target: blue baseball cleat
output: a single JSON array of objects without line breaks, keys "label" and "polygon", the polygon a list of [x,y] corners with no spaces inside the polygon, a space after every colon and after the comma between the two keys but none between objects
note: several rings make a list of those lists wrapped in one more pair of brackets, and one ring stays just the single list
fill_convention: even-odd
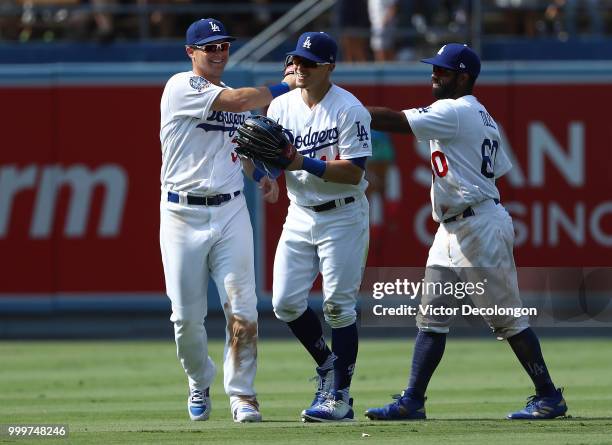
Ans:
[{"label": "blue baseball cleat", "polygon": [[188,400],[188,410],[191,420],[198,421],[203,421],[208,420],[210,414],[211,408],[211,401],[209,395],[209,387],[204,390],[200,390],[196,389],[190,390],[190,394]]},{"label": "blue baseball cleat", "polygon": [[552,397],[542,397],[535,395],[529,397],[526,407],[520,411],[508,414],[506,418],[513,420],[540,420],[551,419],[565,415],[567,411],[567,406],[562,394],[563,390],[562,388],[558,388],[555,395]]},{"label": "blue baseball cleat", "polygon": [[333,390],[328,394],[326,399],[314,406],[303,411],[301,415],[303,422],[345,422],[354,421],[354,412],[352,408],[353,403],[353,399],[349,397],[348,390],[335,391]]},{"label": "blue baseball cleat", "polygon": [[365,416],[372,420],[384,420],[388,421],[397,420],[421,420],[426,419],[426,415],[424,403],[419,401],[414,400],[405,395],[406,391],[403,391],[401,395],[394,395],[393,397],[395,401],[380,408],[371,408],[366,410]]}]

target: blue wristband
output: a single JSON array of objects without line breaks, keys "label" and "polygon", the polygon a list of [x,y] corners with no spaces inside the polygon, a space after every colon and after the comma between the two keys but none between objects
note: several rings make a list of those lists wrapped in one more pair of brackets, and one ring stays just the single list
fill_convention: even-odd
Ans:
[{"label": "blue wristband", "polygon": [[262,178],[263,176],[267,176],[266,175],[264,172],[257,168],[255,168],[252,174],[253,179],[255,182],[259,182]]},{"label": "blue wristband", "polygon": [[275,98],[290,91],[290,89],[289,85],[285,82],[281,82],[281,83],[269,86],[268,87],[269,90],[274,99]]},{"label": "blue wristband", "polygon": [[302,169],[306,171],[319,177],[322,177],[326,169],[326,162],[318,159],[308,157],[304,157],[303,162]]}]

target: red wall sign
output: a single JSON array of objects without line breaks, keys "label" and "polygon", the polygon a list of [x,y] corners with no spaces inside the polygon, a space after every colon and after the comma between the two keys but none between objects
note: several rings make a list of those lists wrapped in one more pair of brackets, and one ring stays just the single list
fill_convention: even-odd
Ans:
[{"label": "red wall sign", "polygon": [[[159,101],[163,85],[150,86],[64,86],[0,87],[2,132],[0,166],[0,294],[72,292],[164,292],[163,275],[158,243],[160,146],[159,139]],[[608,266],[612,264],[612,189],[611,185],[612,129],[604,106],[612,101],[610,84],[501,84],[477,86],[476,94],[503,129],[504,147],[513,157],[514,169],[500,181],[502,200],[513,216],[517,233],[516,259],[519,266]],[[379,159],[379,184],[385,184],[372,199],[373,214],[369,266],[423,266],[435,226],[430,216],[429,183],[431,176],[429,148],[410,137],[394,136],[391,140],[394,148]],[[364,104],[388,106],[398,110],[432,103],[430,88],[425,85],[377,85],[366,83],[347,86]],[[287,206],[285,196],[279,204],[265,206],[264,249],[265,253],[264,290],[271,289],[272,260]]]}]

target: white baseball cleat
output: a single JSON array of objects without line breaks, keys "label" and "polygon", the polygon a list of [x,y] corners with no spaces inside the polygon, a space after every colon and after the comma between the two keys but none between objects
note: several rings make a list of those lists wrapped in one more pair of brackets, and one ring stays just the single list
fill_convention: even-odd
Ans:
[{"label": "white baseball cleat", "polygon": [[204,390],[192,389],[188,398],[188,410],[191,420],[196,421],[203,421],[208,420],[211,409],[211,401],[209,395],[209,387]]},{"label": "white baseball cleat", "polygon": [[344,390],[336,391],[332,390],[324,401],[301,412],[302,422],[349,422],[354,421],[354,412],[352,408],[353,403],[353,399],[349,397],[348,390]]},{"label": "white baseball cleat", "polygon": [[243,397],[232,400],[231,404],[233,420],[238,423],[258,422],[262,422],[262,416],[259,410],[259,405],[255,397]]}]

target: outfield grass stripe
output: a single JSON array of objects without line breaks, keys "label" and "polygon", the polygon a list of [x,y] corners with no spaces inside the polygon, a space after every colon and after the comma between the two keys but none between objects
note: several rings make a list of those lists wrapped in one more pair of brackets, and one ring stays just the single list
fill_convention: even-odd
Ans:
[{"label": "outfield grass stripe", "polygon": [[[566,387],[566,396],[572,418],[547,422],[511,422],[502,418],[510,411],[522,407],[532,391],[530,381],[514,358],[507,344],[491,340],[458,340],[450,337],[445,356],[430,385],[427,407],[428,420],[424,422],[377,423],[365,420],[363,410],[390,402],[390,395],[399,392],[406,384],[411,358],[411,340],[362,340],[352,391],[358,422],[344,425],[304,425],[298,421],[300,412],[311,400],[314,387],[308,380],[314,373],[314,365],[295,341],[261,341],[259,349],[259,368],[256,384],[265,422],[258,425],[236,425],[231,421],[228,400],[222,389],[222,374],[218,375],[212,389],[213,413],[209,422],[189,422],[186,411],[186,381],[175,354],[173,342],[0,342],[0,423],[68,423],[72,432],[68,440],[45,439],[44,443],[109,444],[141,443],[180,444],[259,444],[338,443],[345,445],[356,443],[414,444],[469,443],[473,445],[499,443],[609,444],[612,427],[612,355],[608,353],[610,342],[604,339],[567,339],[544,340],[542,344],[553,377],[558,384]],[[210,346],[211,355],[218,365],[222,364],[223,345],[215,340]]]}]

